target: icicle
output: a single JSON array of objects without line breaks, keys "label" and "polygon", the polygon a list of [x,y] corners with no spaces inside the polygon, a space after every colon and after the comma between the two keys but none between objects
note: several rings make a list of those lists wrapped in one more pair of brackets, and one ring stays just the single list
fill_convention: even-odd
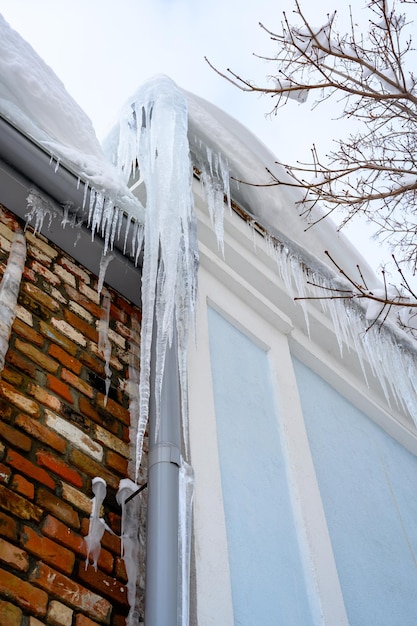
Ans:
[{"label": "icicle", "polygon": [[24,270],[26,257],[26,240],[21,228],[15,232],[12,243],[5,271],[0,286],[0,371],[4,369],[5,357],[8,349],[12,325],[16,315],[16,308],[22,274]]},{"label": "icicle", "polygon": [[115,498],[122,509],[121,522],[121,555],[124,560],[128,581],[127,585],[128,599],[130,609],[126,624],[128,626],[136,626],[140,620],[136,606],[136,589],[139,567],[139,545],[138,530],[139,508],[139,499],[135,496],[127,502],[125,501],[138,490],[138,485],[129,479],[122,479],[119,484],[119,488]]},{"label": "icicle", "polygon": [[101,258],[100,265],[99,273],[98,284],[97,288],[98,294],[101,294],[103,287],[106,272],[109,264],[114,258],[114,254],[107,254],[103,253]]},{"label": "icicle", "polygon": [[111,351],[111,343],[108,335],[109,333],[110,308],[111,302],[110,295],[106,289],[103,294],[102,314],[101,318],[98,322],[98,329],[99,333],[98,346],[99,351],[103,354],[105,361],[105,368],[104,368],[106,377],[105,386],[106,390],[104,404],[106,405],[111,382],[111,378],[112,372],[110,367]]},{"label": "icicle", "polygon": [[28,212],[24,215],[30,224],[34,219],[34,232],[36,233],[42,230],[45,218],[48,217],[48,228],[51,228],[52,220],[58,216],[58,207],[50,200],[45,197],[37,190],[33,188],[29,192],[27,199],[27,204]]},{"label": "icicle", "polygon": [[189,613],[190,595],[189,596],[190,576],[191,543],[192,527],[192,508],[194,492],[194,473],[191,466],[182,459],[179,474],[179,562],[180,568],[179,577],[180,583],[179,587],[178,626],[189,626]]},{"label": "icicle", "polygon": [[101,549],[101,540],[106,528],[104,519],[100,517],[100,510],[104,499],[106,495],[106,481],[98,476],[92,479],[92,489],[94,496],[92,499],[92,509],[90,517],[88,534],[85,538],[87,549],[87,553],[85,565],[87,570],[90,558],[92,558],[94,567],[97,571],[97,564]]}]

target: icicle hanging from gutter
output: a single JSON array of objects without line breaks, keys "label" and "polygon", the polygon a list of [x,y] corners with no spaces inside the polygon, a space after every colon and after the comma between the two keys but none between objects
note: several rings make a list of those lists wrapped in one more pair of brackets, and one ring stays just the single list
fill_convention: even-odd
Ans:
[{"label": "icicle hanging from gutter", "polygon": [[106,481],[98,476],[92,479],[92,489],[94,496],[92,499],[92,509],[89,522],[89,530],[85,540],[87,550],[87,554],[85,564],[85,568],[87,569],[90,558],[92,559],[95,570],[97,570],[97,564],[101,549],[101,540],[105,530],[106,526],[104,519],[100,517],[100,510],[104,499],[106,495],[107,488]]},{"label": "icicle hanging from gutter", "polygon": [[11,247],[7,264],[0,286],[0,371],[4,369],[5,357],[8,349],[12,325],[16,316],[16,308],[22,275],[24,270],[26,258],[26,240],[21,228],[15,232]]}]

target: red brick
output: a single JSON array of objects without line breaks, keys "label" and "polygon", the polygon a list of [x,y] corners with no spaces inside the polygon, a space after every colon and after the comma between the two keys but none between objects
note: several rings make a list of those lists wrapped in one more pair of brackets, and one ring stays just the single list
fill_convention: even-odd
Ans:
[{"label": "red brick", "polygon": [[15,474],[11,484],[11,488],[15,491],[33,501],[34,495],[34,485],[21,475]]},{"label": "red brick", "polygon": [[6,456],[5,462],[13,468],[18,470],[27,476],[40,483],[52,489],[55,489],[55,481],[50,477],[48,473],[24,457],[13,450],[9,449]]},{"label": "red brick", "polygon": [[119,482],[119,477],[102,467],[102,464],[95,461],[79,450],[73,449],[70,454],[70,459],[73,465],[92,478],[98,476],[103,478],[110,487],[117,490]]},{"label": "red brick", "polygon": [[36,459],[40,466],[48,468],[52,472],[56,474],[69,483],[77,487],[82,487],[83,483],[82,478],[79,473],[74,470],[64,461],[49,452],[39,450],[36,454]]},{"label": "red brick", "polygon": [[8,404],[6,400],[0,398],[0,419],[4,421],[10,421],[10,420],[12,413],[12,409],[10,405]]},{"label": "red brick", "polygon": [[61,381],[61,380],[49,374],[47,376],[47,387],[52,391],[63,398],[63,399],[72,404],[74,403],[74,399],[68,386],[68,385]]},{"label": "red brick", "polygon": [[37,404],[32,400],[21,393],[12,386],[5,382],[0,379],[0,396],[7,400],[12,404],[21,410],[35,417],[40,417],[40,410]]},{"label": "red brick", "polygon": [[79,356],[80,360],[86,367],[90,369],[99,376],[103,378],[105,377],[104,366],[103,362],[93,356],[87,351],[83,351]]},{"label": "red brick", "polygon": [[41,559],[44,562],[54,566],[58,570],[66,574],[71,574],[75,560],[75,555],[71,551],[48,538],[38,534],[28,526],[24,526],[21,535],[21,544],[27,551]]},{"label": "red brick", "polygon": [[[97,622],[93,621],[87,617],[79,613],[76,617],[75,626],[97,626]],[[13,626],[15,625],[10,625]]]},{"label": "red brick", "polygon": [[80,529],[80,523],[78,514],[70,505],[47,490],[41,487],[37,490],[36,500],[36,504],[43,509],[61,520],[66,524],[76,529]]},{"label": "red brick", "polygon": [[62,407],[62,403],[60,399],[56,396],[50,393],[42,387],[34,383],[29,383],[27,387],[27,393],[36,399],[37,402],[52,409],[56,411],[60,411]]},{"label": "red brick", "polygon": [[19,353],[11,349],[10,348],[6,356],[6,362],[19,370],[31,378],[34,378],[36,373],[36,369],[35,365],[26,359],[22,357]]},{"label": "red brick", "polygon": [[109,449],[106,454],[106,461],[105,463],[108,468],[115,471],[124,476],[127,476],[128,463],[127,459],[126,459],[115,452]]},{"label": "red brick", "polygon": [[11,544],[3,539],[0,539],[0,560],[2,561],[14,569],[22,572],[26,572],[29,567],[29,559],[27,553],[23,550],[18,547]]},{"label": "red brick", "polygon": [[[69,528],[64,524],[50,515],[48,515],[45,520],[42,527],[43,534],[66,546],[83,559],[85,559],[87,554],[85,541],[83,536],[76,533]],[[98,562],[98,567],[108,573],[111,573],[113,568],[113,557],[107,550],[101,549],[100,556]]]},{"label": "red brick", "polygon": [[32,444],[31,439],[13,427],[0,421],[0,436],[7,442],[15,447],[19,448],[27,452],[31,449]]},{"label": "red brick", "polygon": [[115,574],[118,579],[125,583],[127,583],[127,577],[125,565],[124,561],[121,557],[117,557],[115,560]]},{"label": "red brick", "polygon": [[48,601],[48,595],[41,589],[35,587],[31,584],[19,578],[11,573],[0,569],[0,591],[4,597],[20,606],[23,610],[27,611],[36,616],[43,617],[46,613],[46,609]]},{"label": "red brick", "polygon": [[52,342],[60,346],[64,350],[71,355],[75,356],[78,350],[78,346],[72,341],[61,333],[57,329],[41,320],[39,326],[41,334]]},{"label": "red brick", "polygon": [[16,626],[21,624],[22,612],[20,608],[8,602],[0,600],[0,622],[1,626]]},{"label": "red brick", "polygon": [[65,319],[72,327],[80,332],[87,338],[97,343],[98,341],[98,333],[95,327],[91,325],[87,322],[76,315],[68,309],[64,309],[64,315]]},{"label": "red brick", "polygon": [[9,539],[15,540],[17,537],[17,525],[15,520],[1,512],[0,513],[0,535]]},{"label": "red brick", "polygon": [[24,430],[33,437],[39,440],[46,446],[48,446],[61,453],[65,452],[66,446],[66,441],[61,437],[39,422],[23,414],[19,414],[14,423],[20,428]]},{"label": "red brick", "polygon": [[5,510],[18,517],[25,520],[32,520],[39,521],[42,516],[42,510],[21,496],[13,492],[0,484],[0,507]]},{"label": "red brick", "polygon": [[37,261],[32,261],[30,264],[31,269],[39,276],[43,277],[45,281],[49,283],[54,286],[58,287],[60,284],[60,278],[56,276],[53,272],[48,269],[43,265]]},{"label": "red brick", "polygon": [[78,401],[79,408],[82,413],[96,423],[104,425],[108,430],[114,434],[118,434],[120,426],[120,423],[110,415],[106,413],[100,415],[90,403],[84,397],[80,397]]},{"label": "red brick", "polygon": [[41,334],[36,331],[28,325],[20,320],[19,318],[15,318],[12,329],[15,333],[27,341],[41,348],[44,344],[44,339]]},{"label": "red brick", "polygon": [[61,364],[76,374],[80,374],[82,367],[82,363],[68,353],[60,347],[52,343],[48,351],[51,357],[55,358]]},{"label": "red brick", "polygon": [[27,342],[22,341],[16,338],[15,345],[15,349],[22,353],[35,363],[42,369],[47,371],[51,373],[56,373],[59,367],[59,363],[46,354],[45,354],[36,347],[31,344]]},{"label": "red brick", "polygon": [[105,401],[105,396],[99,392],[97,395],[97,406],[101,409],[106,411],[126,425],[130,425],[130,418],[129,411],[116,402],[110,398],[107,399],[107,404]]},{"label": "red brick", "polygon": [[61,379],[66,382],[70,385],[75,389],[79,391],[91,399],[94,397],[94,392],[92,387],[87,383],[83,380],[78,377],[72,372],[64,368],[63,367],[61,374]]},{"label": "red brick", "polygon": [[24,283],[23,289],[28,295],[30,297],[53,312],[59,311],[60,306],[58,302],[38,287],[29,283]]},{"label": "red brick", "polygon": [[7,484],[9,483],[9,480],[12,473],[10,468],[5,465],[2,463],[0,463],[0,483]]},{"label": "red brick", "polygon": [[127,590],[125,585],[116,579],[106,575],[98,569],[97,572],[91,564],[86,569],[83,563],[80,563],[78,567],[78,576],[79,580],[103,596],[110,598],[114,602],[122,606],[128,606],[127,595]]},{"label": "red brick", "polygon": [[59,598],[66,604],[77,610],[85,613],[90,617],[101,623],[109,624],[110,620],[112,606],[109,601],[75,582],[62,574],[58,573],[47,565],[39,562],[30,576],[30,580],[39,587]]}]

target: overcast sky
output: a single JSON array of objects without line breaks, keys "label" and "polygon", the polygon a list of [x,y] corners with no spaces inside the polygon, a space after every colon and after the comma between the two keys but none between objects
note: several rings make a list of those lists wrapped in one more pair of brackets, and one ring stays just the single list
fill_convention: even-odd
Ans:
[{"label": "overcast sky", "polygon": [[[68,91],[91,118],[99,139],[103,138],[114,122],[124,102],[147,79],[157,74],[167,74],[180,86],[203,97],[224,109],[250,129],[272,150],[279,160],[289,163],[308,159],[312,143],[316,143],[324,152],[331,147],[331,140],[345,135],[343,124],[332,120],[338,113],[333,103],[311,111],[311,103],[300,105],[291,101],[273,117],[265,115],[273,108],[270,98],[241,92],[213,72],[204,60],[205,55],[221,70],[230,67],[245,78],[265,83],[267,75],[273,72],[273,66],[255,57],[253,53],[264,55],[274,55],[274,44],[259,26],[260,21],[272,31],[279,32],[284,9],[291,22],[294,5],[290,0],[258,0],[254,2],[238,0],[212,0],[205,2],[193,0],[53,0],[0,0],[0,12],[13,28],[19,32],[52,68],[65,85]],[[363,21],[365,0],[323,0],[313,5],[310,0],[301,0],[300,4],[314,26],[325,23],[327,14],[337,8],[340,27],[346,27],[350,3],[358,22]],[[356,234],[355,243],[362,247]]]}]

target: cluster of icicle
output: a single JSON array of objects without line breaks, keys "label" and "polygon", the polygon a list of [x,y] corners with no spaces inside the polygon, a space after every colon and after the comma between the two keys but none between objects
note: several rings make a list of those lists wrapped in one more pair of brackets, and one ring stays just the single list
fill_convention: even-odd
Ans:
[{"label": "cluster of icicle", "polygon": [[16,316],[16,309],[21,280],[25,265],[26,255],[26,240],[24,234],[21,229],[17,229],[13,239],[5,271],[0,286],[0,371],[4,369],[5,356],[9,347],[9,341],[13,322]]},{"label": "cluster of icicle", "polygon": [[303,309],[307,328],[309,333],[309,312],[308,297],[319,298],[323,310],[331,319],[342,358],[345,350],[353,349],[359,360],[365,382],[369,385],[367,369],[378,381],[389,404],[393,403],[410,414],[417,426],[417,364],[415,356],[415,344],[411,338],[397,326],[387,320],[384,324],[373,324],[366,307],[355,301],[328,298],[329,288],[343,288],[339,278],[330,274],[328,268],[320,267],[318,263],[312,264],[307,270],[306,261],[301,252],[288,243],[284,245],[272,238],[268,240],[270,251],[275,256],[280,276],[290,294],[297,298]]}]

